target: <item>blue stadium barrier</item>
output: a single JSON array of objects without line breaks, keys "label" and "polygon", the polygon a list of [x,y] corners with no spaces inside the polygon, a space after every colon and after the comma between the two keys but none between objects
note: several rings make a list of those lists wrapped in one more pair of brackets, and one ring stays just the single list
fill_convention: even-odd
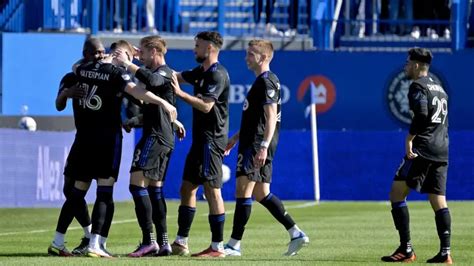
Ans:
[{"label": "blue stadium barrier", "polygon": [[[393,176],[403,157],[405,132],[395,131],[342,131],[320,130],[318,134],[319,140],[320,183],[322,200],[387,200]],[[63,178],[62,174],[65,161],[74,137],[74,132],[32,132],[8,129],[0,129],[0,185],[3,191],[0,195],[0,207],[44,207],[60,206],[65,198],[62,194]],[[274,162],[272,192],[285,200],[314,200],[314,184],[312,175],[310,135],[310,131],[284,130],[281,134],[278,148]],[[474,200],[474,148],[469,144],[474,137],[474,131],[451,131],[450,162],[448,173],[447,196],[449,200]],[[177,142],[169,166],[164,188],[167,198],[178,199],[185,158],[191,143],[191,135],[182,142]],[[128,190],[129,170],[133,151],[134,139],[132,134],[124,134],[124,145],[119,179],[114,189],[114,199],[118,201],[132,200]],[[225,158],[224,163],[230,170],[230,179],[223,185],[222,194],[225,201],[234,201],[236,153],[235,149],[231,155]],[[409,200],[426,200],[426,195],[411,193]],[[95,187],[91,187],[86,199],[93,203]]]}]

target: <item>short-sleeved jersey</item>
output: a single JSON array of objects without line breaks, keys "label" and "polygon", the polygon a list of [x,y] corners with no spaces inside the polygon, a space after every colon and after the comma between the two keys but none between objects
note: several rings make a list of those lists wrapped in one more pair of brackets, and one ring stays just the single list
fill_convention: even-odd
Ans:
[{"label": "short-sleeved jersey", "polygon": [[223,151],[227,145],[228,125],[228,100],[230,84],[230,79],[227,70],[218,62],[211,66],[208,70],[204,71],[202,66],[197,67],[189,71],[185,71],[181,73],[183,79],[194,87],[194,95],[199,98],[203,97],[215,99],[215,104],[208,114],[193,108],[193,142],[203,143],[203,141],[215,146]]},{"label": "short-sleeved jersey", "polygon": [[272,71],[267,71],[257,77],[248,93],[243,106],[243,111],[241,121],[239,141],[239,152],[243,152],[247,147],[259,147],[261,142],[263,141],[265,128],[267,119],[265,115],[264,106],[268,104],[277,104],[277,122],[274,134],[268,149],[268,159],[272,159],[278,142],[281,119],[281,96],[280,83],[278,78]]},{"label": "short-sleeved jersey", "polygon": [[74,86],[78,81],[78,79],[77,77],[73,72],[69,72],[61,79],[59,88],[58,92],[58,96],[64,89]]},{"label": "short-sleeved jersey", "polygon": [[121,131],[121,105],[123,92],[125,87],[131,80],[130,76],[122,69],[109,63],[104,63],[100,62],[89,62],[79,66],[76,70],[76,74],[79,80],[79,86],[86,91],[86,96],[81,99],[73,99],[73,108],[76,128],[78,132],[92,132],[97,133],[102,132]]},{"label": "short-sleeved jersey", "polygon": [[427,76],[414,80],[410,86],[408,95],[410,108],[413,113],[413,117],[410,129],[410,134],[417,135],[413,141],[413,148],[414,152],[429,160],[441,162],[448,162],[448,156],[449,141],[448,132],[448,95],[439,83],[432,78]]},{"label": "short-sleeved jersey", "polygon": [[[148,104],[143,104],[143,135],[152,135],[157,137],[159,143],[173,149],[175,136],[171,120],[168,114],[162,106],[150,103]],[[173,71],[166,65],[162,65],[153,72],[147,69],[141,68],[137,71],[135,77],[141,82],[145,84],[147,90],[151,92],[175,106],[176,104],[176,99],[174,90],[172,86],[172,77]]]}]

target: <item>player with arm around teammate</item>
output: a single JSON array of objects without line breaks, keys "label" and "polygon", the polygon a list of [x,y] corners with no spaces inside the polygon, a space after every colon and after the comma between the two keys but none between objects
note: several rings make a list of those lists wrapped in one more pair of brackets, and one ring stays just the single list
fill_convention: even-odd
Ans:
[{"label": "player with arm around teammate", "polygon": [[[144,104],[142,108],[143,112],[142,118],[143,128],[143,134],[135,149],[131,170],[130,184],[129,188],[134,200],[137,219],[142,231],[142,241],[136,250],[127,255],[130,257],[141,257],[150,255],[165,256],[171,255],[171,247],[168,242],[166,218],[167,210],[165,198],[163,191],[163,184],[174,145],[174,124],[161,106],[149,104]],[[165,40],[158,36],[148,36],[141,39],[139,54],[144,67],[139,67],[126,58],[125,54],[120,50],[115,53],[117,61],[128,69],[145,88],[162,98],[172,105],[176,104],[176,98],[173,86],[173,71],[166,65],[165,56],[167,50]],[[156,240],[153,228],[153,223],[156,227],[158,242]],[[184,129],[178,133],[180,138],[184,137]]]}]

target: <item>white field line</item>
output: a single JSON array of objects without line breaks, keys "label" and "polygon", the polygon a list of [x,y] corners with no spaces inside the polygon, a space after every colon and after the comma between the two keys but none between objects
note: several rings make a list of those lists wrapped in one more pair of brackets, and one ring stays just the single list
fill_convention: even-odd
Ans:
[{"label": "white field line", "polygon": [[[42,230],[21,231],[12,232],[0,233],[0,236],[18,235],[25,234],[33,234],[50,232],[53,230],[49,229],[40,229]],[[305,208],[309,207],[316,206],[316,202],[307,202],[302,204],[285,206],[286,209],[294,209]],[[135,219],[127,219],[123,220],[114,221],[111,223],[115,225],[118,224],[122,224],[126,223],[137,222],[137,220]],[[77,226],[73,226],[68,228],[68,230],[78,230],[83,228],[78,226]],[[228,215],[232,214],[235,212],[232,210],[230,211],[226,211],[227,216]],[[175,215],[168,215],[167,218],[177,218],[177,216]],[[205,213],[200,215],[202,216],[206,216],[209,214]]]}]

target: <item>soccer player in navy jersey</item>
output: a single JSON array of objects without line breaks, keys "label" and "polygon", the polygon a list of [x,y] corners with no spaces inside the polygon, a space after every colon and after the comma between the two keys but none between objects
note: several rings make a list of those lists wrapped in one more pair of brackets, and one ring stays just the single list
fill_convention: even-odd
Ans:
[{"label": "soccer player in navy jersey", "polygon": [[222,181],[222,162],[227,141],[228,127],[228,100],[230,81],[226,68],[218,62],[218,56],[223,44],[223,40],[220,34],[216,32],[207,31],[198,33],[195,38],[195,58],[199,65],[191,70],[178,73],[177,80],[191,84],[194,89],[193,95],[186,93],[177,86],[175,88],[177,96],[193,107],[192,145],[186,159],[181,188],[181,202],[178,214],[178,229],[177,236],[172,245],[173,254],[182,255],[189,255],[188,238],[190,229],[196,210],[196,193],[199,186],[203,185],[205,194],[209,207],[209,221],[212,234],[212,238],[210,247],[191,256],[204,257],[224,257],[223,244],[223,235],[225,216],[224,204],[221,193]]},{"label": "soccer player in navy jersey", "polygon": [[271,193],[270,186],[272,179],[272,163],[278,143],[281,119],[281,92],[279,79],[270,69],[270,63],[273,57],[273,46],[271,42],[266,40],[253,40],[249,42],[245,59],[249,69],[253,71],[256,78],[244,102],[240,131],[230,138],[226,148],[226,155],[239,141],[238,152],[238,158],[236,174],[237,179],[236,190],[236,204],[231,238],[225,246],[225,252],[227,256],[241,256],[241,240],[243,236],[244,230],[250,216],[252,204],[252,196],[266,208],[267,208],[277,221],[281,223],[289,233],[290,243],[285,255],[290,256],[296,255],[301,248],[309,243],[309,239],[297,225],[285,209],[283,204],[277,196]]},{"label": "soccer player in navy jersey", "polygon": [[[151,104],[143,104],[142,109],[143,113],[140,117],[143,127],[143,134],[135,149],[131,170],[130,184],[129,188],[134,200],[137,219],[142,231],[142,241],[136,250],[127,256],[132,257],[141,257],[149,255],[166,256],[171,254],[171,247],[168,243],[168,239],[166,219],[167,208],[163,190],[163,185],[169,162],[175,142],[174,125],[166,111],[163,107]],[[174,75],[172,69],[166,64],[165,57],[167,50],[165,40],[159,36],[147,36],[140,40],[139,57],[145,67],[139,67],[131,62],[122,49],[116,53],[116,59],[130,71],[139,82],[137,86],[143,86],[172,105],[176,105],[176,96],[172,84]],[[178,132],[178,138],[183,139],[185,131],[180,123],[181,128]],[[153,229],[153,223],[156,228],[158,241],[156,241]]]},{"label": "soccer player in navy jersey", "polygon": [[448,127],[448,95],[442,86],[429,75],[429,68],[433,58],[432,54],[428,49],[420,48],[413,48],[408,51],[408,56],[405,67],[406,76],[413,80],[409,88],[408,96],[410,109],[413,115],[412,121],[405,142],[406,153],[400,166],[395,175],[390,194],[390,199],[392,206],[391,211],[395,227],[399,234],[400,244],[396,251],[391,255],[382,257],[382,261],[389,262],[410,262],[415,261],[416,257],[411,241],[409,223],[409,214],[406,199],[411,189],[427,194],[432,208],[435,213],[435,219],[440,245],[440,251],[432,258],[427,260],[428,263],[443,263],[452,264],[452,259],[450,253],[451,219],[446,200],[446,187],[448,164],[448,150],[449,146]]},{"label": "soccer player in navy jersey", "polygon": [[[111,257],[105,246],[106,241],[114,213],[113,192],[113,186],[117,179],[121,156],[122,135],[120,111],[122,97],[124,92],[129,94],[136,98],[162,106],[166,109],[172,120],[176,118],[176,108],[161,98],[131,82],[130,76],[122,69],[103,60],[105,54],[105,50],[101,42],[95,38],[89,38],[84,42],[83,55],[86,60],[76,67],[74,72],[78,79],[78,87],[84,91],[84,97],[77,99],[73,99],[74,118],[77,131],[75,139],[68,157],[64,173],[75,181],[70,197],[66,198],[62,211],[69,213],[68,217],[73,217],[77,211],[76,206],[83,206],[83,201],[93,179],[97,179],[97,196],[92,215],[92,226],[87,255],[94,257]],[[72,255],[64,245],[64,234],[57,232],[53,241],[48,249],[48,253],[52,255],[67,256]],[[61,214],[58,220],[58,227],[67,229],[73,219],[64,219]]]}]

